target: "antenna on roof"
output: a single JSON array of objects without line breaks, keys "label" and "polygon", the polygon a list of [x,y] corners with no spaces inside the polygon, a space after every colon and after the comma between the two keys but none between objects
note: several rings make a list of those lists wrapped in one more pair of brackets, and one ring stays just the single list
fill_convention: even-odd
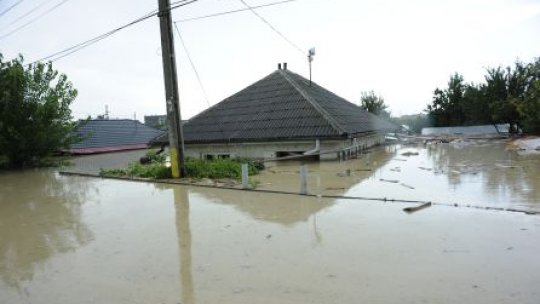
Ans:
[{"label": "antenna on roof", "polygon": [[309,86],[311,86],[312,80],[312,72],[311,63],[315,54],[315,49],[313,46],[310,50],[309,48],[308,54],[309,70]]},{"label": "antenna on roof", "polygon": [[105,106],[105,110],[104,119],[108,120],[109,118],[109,109],[107,103]]}]

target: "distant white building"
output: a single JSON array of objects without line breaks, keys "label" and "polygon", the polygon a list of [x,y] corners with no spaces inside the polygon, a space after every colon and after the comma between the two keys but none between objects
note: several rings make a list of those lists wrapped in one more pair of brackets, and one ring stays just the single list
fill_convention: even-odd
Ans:
[{"label": "distant white building", "polygon": [[460,136],[461,135],[467,136],[480,135],[490,135],[509,134],[509,124],[498,124],[496,125],[487,125],[469,126],[447,127],[435,127],[423,128],[421,132],[422,135],[431,136],[456,135]]}]

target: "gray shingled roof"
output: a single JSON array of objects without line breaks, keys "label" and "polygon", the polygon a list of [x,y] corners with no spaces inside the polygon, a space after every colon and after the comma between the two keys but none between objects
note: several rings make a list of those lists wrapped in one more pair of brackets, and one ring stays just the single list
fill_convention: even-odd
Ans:
[{"label": "gray shingled roof", "polygon": [[84,138],[81,142],[71,145],[71,149],[79,149],[98,148],[144,144],[148,144],[151,140],[164,133],[164,131],[147,126],[135,120],[121,119],[97,120],[81,121],[81,125],[76,129],[75,134]]},{"label": "gray shingled roof", "polygon": [[396,129],[398,127],[381,119],[314,83],[310,86],[308,80],[288,70],[277,70],[271,74],[192,118],[183,127],[185,143],[199,143],[261,141],[325,138],[345,138],[361,133],[384,132]]}]

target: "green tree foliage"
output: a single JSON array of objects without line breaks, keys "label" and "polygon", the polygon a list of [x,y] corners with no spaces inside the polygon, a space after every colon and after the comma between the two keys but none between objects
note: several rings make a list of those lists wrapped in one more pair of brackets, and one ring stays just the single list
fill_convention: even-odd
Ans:
[{"label": "green tree foliage", "polygon": [[380,96],[378,96],[372,91],[367,92],[361,92],[361,107],[367,111],[375,115],[380,116],[384,118],[390,118],[390,113],[386,110],[388,106],[384,103],[384,99]]},{"label": "green tree foliage", "polygon": [[465,115],[463,107],[465,103],[464,97],[466,89],[462,75],[457,73],[452,75],[448,83],[448,88],[444,90],[437,88],[434,92],[433,100],[431,105],[428,105],[428,113],[432,116],[436,126],[451,126],[462,125],[465,119]]},{"label": "green tree foliage", "polygon": [[25,66],[21,57],[6,62],[0,53],[0,154],[3,154],[11,165],[19,167],[29,165],[38,165],[42,159],[63,148],[67,148],[75,139],[70,135],[75,125],[71,120],[71,112],[69,107],[77,95],[77,92],[64,74],[60,74],[52,68],[52,63],[40,64]]},{"label": "green tree foliage", "polygon": [[429,120],[428,115],[424,114],[415,114],[411,115],[405,115],[398,117],[393,117],[392,120],[395,123],[399,125],[404,125],[408,127],[409,127],[410,131],[416,133],[421,133],[422,128],[429,127],[433,126],[432,125],[432,124]]},{"label": "green tree foliage", "polygon": [[448,88],[442,89],[436,88],[432,103],[428,105],[426,111],[436,126],[450,126],[499,123],[509,123],[512,132],[522,128],[525,132],[539,133],[540,116],[538,84],[540,80],[540,57],[532,63],[527,64],[517,61],[514,67],[504,68],[500,67],[487,69],[485,77],[485,83],[479,84],[465,84],[462,76],[456,73],[452,75],[448,84]]}]

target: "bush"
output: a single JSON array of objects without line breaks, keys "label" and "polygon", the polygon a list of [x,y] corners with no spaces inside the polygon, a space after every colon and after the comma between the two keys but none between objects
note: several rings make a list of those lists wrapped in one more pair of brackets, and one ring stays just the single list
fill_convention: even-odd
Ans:
[{"label": "bush", "polygon": [[147,165],[143,165],[138,163],[131,163],[127,169],[100,169],[100,175],[103,176],[128,177],[137,177],[158,179],[171,178],[171,169],[162,164],[158,163],[152,163]]},{"label": "bush", "polygon": [[237,179],[241,178],[241,163],[248,163],[248,171],[250,175],[258,174],[260,170],[260,164],[258,167],[255,163],[247,161],[244,159],[224,159],[208,160],[188,159],[185,163],[186,170],[188,177],[197,178],[232,178]]},{"label": "bush", "polygon": [[[185,164],[187,177],[196,178],[226,178],[241,179],[241,164],[248,162],[248,171],[250,175],[256,175],[264,167],[261,163],[251,162],[244,159],[240,160],[223,159],[209,160],[208,161],[196,159],[186,159]],[[103,169],[99,172],[101,176],[136,177],[159,179],[168,178],[172,177],[171,168],[165,166],[164,162],[153,161],[149,164],[143,165],[139,163],[131,163],[127,169]]]},{"label": "bush", "polygon": [[158,153],[154,150],[148,150],[145,155],[147,155],[146,156],[150,162],[164,163],[166,160],[167,155],[165,153],[157,154]]}]

